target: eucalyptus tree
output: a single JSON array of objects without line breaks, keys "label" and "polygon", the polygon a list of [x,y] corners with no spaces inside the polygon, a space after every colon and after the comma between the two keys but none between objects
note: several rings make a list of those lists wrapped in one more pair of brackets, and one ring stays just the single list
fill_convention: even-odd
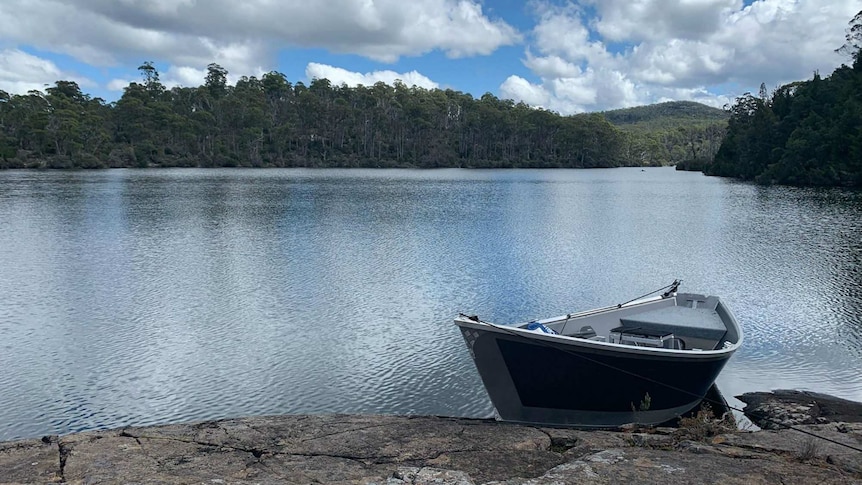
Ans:
[{"label": "eucalyptus tree", "polygon": [[836,51],[847,55],[857,60],[862,50],[862,11],[859,11],[850,21],[847,29],[845,33],[845,38],[846,42],[840,47]]},{"label": "eucalyptus tree", "polygon": [[25,95],[13,95],[7,103],[9,114],[5,118],[9,127],[7,131],[13,140],[17,153],[24,157],[36,156],[41,162],[48,148],[46,128],[51,108],[43,92],[36,90],[31,90]]}]

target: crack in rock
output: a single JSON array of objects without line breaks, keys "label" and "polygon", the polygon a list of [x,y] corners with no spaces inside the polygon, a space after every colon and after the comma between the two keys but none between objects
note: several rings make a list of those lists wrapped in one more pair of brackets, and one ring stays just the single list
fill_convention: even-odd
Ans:
[{"label": "crack in rock", "polygon": [[436,460],[443,456],[448,454],[469,453],[478,451],[474,448],[469,448],[465,449],[456,449],[440,451],[431,456],[424,456],[406,459],[400,461],[396,458],[390,457],[377,457],[372,463],[376,465],[399,464],[419,464]]},{"label": "crack in rock", "polygon": [[61,482],[65,482],[65,469],[68,457],[71,452],[71,448],[62,442],[58,440],[57,445],[58,445],[59,465],[59,477]]},{"label": "crack in rock", "polygon": [[140,438],[151,440],[173,441],[207,447],[213,450],[224,449],[252,454],[258,461],[264,454],[269,455],[305,457],[321,457],[350,460],[362,464],[362,460],[371,460],[377,458],[373,456],[359,456],[343,455],[320,453],[306,453],[284,452],[277,450],[264,450],[256,448],[247,448],[190,439],[185,439],[174,437],[153,436],[141,435],[140,437],[124,432],[119,436],[133,438],[139,441]]}]

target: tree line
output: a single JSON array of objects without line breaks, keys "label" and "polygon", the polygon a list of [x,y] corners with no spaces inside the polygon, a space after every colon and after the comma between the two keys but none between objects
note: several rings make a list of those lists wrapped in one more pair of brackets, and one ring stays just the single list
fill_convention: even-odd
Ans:
[{"label": "tree line", "polygon": [[372,86],[334,86],[327,79],[290,83],[282,73],[272,72],[257,77],[242,77],[233,87],[227,84],[227,70],[216,64],[210,64],[203,86],[165,88],[153,63],[146,62],[139,68],[143,81],[129,83],[118,102],[108,103],[83,93],[74,81],[57,81],[51,88],[13,96],[0,90],[0,167],[90,168],[172,166],[215,167],[220,166],[289,167],[612,167],[634,163],[622,157],[625,135],[600,115],[564,116],[486,94],[478,99],[462,92],[378,82]]},{"label": "tree line", "polygon": [[[273,71],[257,77],[241,77],[234,86],[227,83],[227,71],[217,64],[209,64],[203,86],[165,88],[153,63],[140,65],[141,81],[128,84],[119,100],[111,104],[83,93],[74,81],[57,81],[52,87],[18,96],[0,90],[0,168],[209,167],[487,167],[584,168],[673,164],[709,153],[723,134],[725,123],[706,116],[705,123],[692,123],[691,117],[703,118],[697,107],[676,103],[649,112],[647,123],[633,123],[627,110],[566,116],[486,94],[477,99],[460,91],[405,86],[401,81],[354,87],[334,85],[325,79],[292,83],[281,73]],[[667,110],[690,113],[667,124]],[[655,121],[657,112],[665,121]],[[614,117],[619,127],[607,120]]]}]

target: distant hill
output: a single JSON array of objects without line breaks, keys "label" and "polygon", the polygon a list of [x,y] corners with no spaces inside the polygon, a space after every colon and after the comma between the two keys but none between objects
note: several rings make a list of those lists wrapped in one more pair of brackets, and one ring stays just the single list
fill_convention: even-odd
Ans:
[{"label": "distant hill", "polygon": [[692,168],[699,167],[714,157],[726,134],[728,120],[730,116],[728,112],[699,103],[687,101],[673,101],[645,106],[607,111],[598,113],[619,130],[625,134],[623,151],[623,155],[628,165],[676,165]]},{"label": "distant hill", "polygon": [[644,106],[600,112],[609,122],[623,130],[648,131],[690,126],[694,124],[701,125],[726,122],[730,116],[728,112],[696,102],[686,101],[673,101]]}]

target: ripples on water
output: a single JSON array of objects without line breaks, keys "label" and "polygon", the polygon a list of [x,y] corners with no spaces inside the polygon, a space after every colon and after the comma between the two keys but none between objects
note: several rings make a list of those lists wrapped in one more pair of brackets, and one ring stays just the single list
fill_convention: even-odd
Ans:
[{"label": "ripples on water", "polygon": [[493,411],[452,318],[461,310],[499,321],[524,320],[619,302],[683,277],[685,290],[719,294],[728,301],[747,332],[745,345],[718,379],[724,395],[783,387],[811,389],[862,400],[862,272],[862,198],[858,192],[759,187],[665,169],[584,171],[196,170],[68,172],[0,172],[0,370],[0,440],[88,429],[263,414],[340,412],[489,416]]}]

